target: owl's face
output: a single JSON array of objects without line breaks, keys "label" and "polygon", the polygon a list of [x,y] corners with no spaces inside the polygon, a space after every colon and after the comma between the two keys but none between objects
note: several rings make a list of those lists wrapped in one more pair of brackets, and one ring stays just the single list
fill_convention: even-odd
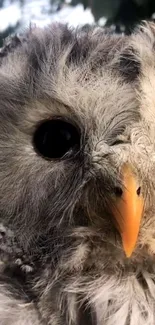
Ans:
[{"label": "owl's face", "polygon": [[[98,270],[103,267],[103,257],[111,267],[114,263],[129,264],[142,262],[144,257],[150,260],[155,252],[155,196],[154,192],[155,182],[155,146],[154,115],[149,120],[144,102],[139,100],[138,92],[144,93],[142,75],[143,67],[141,63],[140,43],[136,42],[138,37],[144,39],[145,32],[139,32],[130,38],[119,36],[105,35],[101,29],[80,30],[76,32],[68,30],[65,26],[54,25],[46,30],[33,29],[21,38],[15,38],[1,50],[0,83],[0,212],[2,222],[12,228],[21,244],[28,249],[43,244],[45,250],[64,256],[66,250],[75,253],[70,263],[75,266],[83,263],[87,258],[87,263],[96,263]],[[143,94],[146,101],[147,93]]]}]

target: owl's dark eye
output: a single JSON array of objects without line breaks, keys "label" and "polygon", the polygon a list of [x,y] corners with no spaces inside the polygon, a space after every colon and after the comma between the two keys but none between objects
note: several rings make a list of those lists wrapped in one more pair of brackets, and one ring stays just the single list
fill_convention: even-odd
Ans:
[{"label": "owl's dark eye", "polygon": [[58,118],[59,119],[47,120],[42,122],[38,127],[35,132],[33,140],[33,144],[36,151],[38,153],[43,157],[47,159],[59,159],[67,157],[71,157],[76,154],[79,149],[80,145],[80,134],[78,129],[72,124],[67,121],[62,120]]}]

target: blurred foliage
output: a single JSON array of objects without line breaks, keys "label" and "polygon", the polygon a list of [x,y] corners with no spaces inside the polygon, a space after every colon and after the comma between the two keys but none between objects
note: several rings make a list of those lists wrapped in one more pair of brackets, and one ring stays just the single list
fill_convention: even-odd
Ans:
[{"label": "blurred foliage", "polygon": [[4,7],[3,6],[4,0],[0,0],[0,8]]},{"label": "blurred foliage", "polygon": [[[75,6],[80,3],[84,5],[84,9],[90,8],[93,15],[96,23],[103,17],[106,18],[106,22],[105,26],[112,26],[113,30],[119,33],[120,32],[130,33],[137,23],[138,23],[142,20],[149,19],[153,19],[153,15],[155,12],[155,0],[70,0],[70,5]],[[59,11],[66,4],[67,0],[49,0],[49,5],[50,7],[49,14]],[[19,22],[13,27],[8,26],[8,28],[2,33],[0,33],[0,48],[2,45],[2,39],[15,32],[19,26]],[[9,0],[10,4],[14,3],[18,3],[22,9],[25,4],[26,4],[27,0]],[[0,0],[0,10],[5,7],[5,0]]]},{"label": "blurred foliage", "polygon": [[101,18],[104,17],[107,19],[106,26],[110,26],[114,25],[117,32],[121,32],[123,29],[126,33],[130,33],[137,23],[139,23],[141,20],[152,19],[152,16],[155,12],[155,0],[80,0],[82,1],[76,0],[72,0],[72,5],[75,5],[80,2],[84,5],[84,8],[90,7],[96,22]]}]

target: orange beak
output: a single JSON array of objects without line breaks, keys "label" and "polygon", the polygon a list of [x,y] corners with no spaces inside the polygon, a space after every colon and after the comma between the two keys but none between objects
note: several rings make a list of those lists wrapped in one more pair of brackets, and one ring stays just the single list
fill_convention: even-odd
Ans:
[{"label": "orange beak", "polygon": [[117,227],[120,233],[122,240],[124,250],[127,257],[130,257],[135,247],[137,241],[143,210],[144,205],[144,201],[141,195],[140,190],[141,190],[137,183],[136,178],[130,166],[126,164],[122,167],[123,185],[124,183],[123,191],[121,197],[117,198],[115,203],[115,207],[113,210],[113,215],[116,221]]}]

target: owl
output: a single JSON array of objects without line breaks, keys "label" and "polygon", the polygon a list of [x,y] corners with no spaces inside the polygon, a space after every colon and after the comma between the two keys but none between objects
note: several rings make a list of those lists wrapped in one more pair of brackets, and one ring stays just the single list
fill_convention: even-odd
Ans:
[{"label": "owl", "polygon": [[139,27],[131,36],[115,35],[98,27],[90,26],[74,29],[62,24],[55,23],[43,29],[32,27],[24,33],[7,40],[0,52],[0,325],[155,325],[155,319],[155,106],[155,55],[155,25],[147,23]]}]

